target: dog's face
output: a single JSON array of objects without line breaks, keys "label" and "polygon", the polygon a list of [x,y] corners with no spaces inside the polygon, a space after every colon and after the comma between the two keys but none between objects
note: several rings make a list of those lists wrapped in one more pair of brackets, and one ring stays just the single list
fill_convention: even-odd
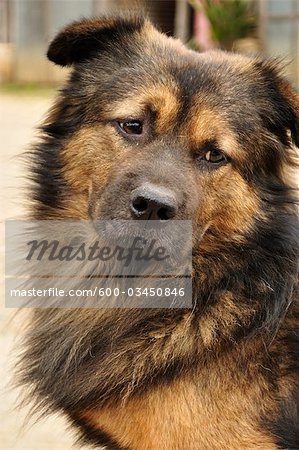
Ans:
[{"label": "dog's face", "polygon": [[288,154],[291,140],[295,139],[297,114],[295,97],[287,83],[282,80],[271,65],[237,55],[215,52],[201,54],[188,50],[180,43],[159,33],[149,22],[141,20],[101,20],[81,22],[70,26],[58,35],[49,48],[48,57],[60,65],[74,64],[74,72],[54,116],[61,129],[54,131],[63,142],[60,160],[65,188],[63,203],[72,216],[106,219],[193,219],[198,236],[239,237],[253,228],[254,219],[262,215],[261,196],[262,183],[283,182],[283,170],[289,159]]}]

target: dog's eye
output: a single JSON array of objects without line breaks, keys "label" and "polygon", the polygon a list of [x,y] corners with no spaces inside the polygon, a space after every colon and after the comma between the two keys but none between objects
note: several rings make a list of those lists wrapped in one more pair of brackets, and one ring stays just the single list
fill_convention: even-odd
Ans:
[{"label": "dog's eye", "polygon": [[211,163],[218,164],[226,161],[226,157],[223,152],[217,149],[215,149],[208,151],[206,154],[205,152],[204,159],[207,161]]},{"label": "dog's eye", "polygon": [[133,119],[132,120],[124,121],[119,121],[118,124],[123,133],[130,135],[141,135],[143,132],[143,125],[142,121]]}]

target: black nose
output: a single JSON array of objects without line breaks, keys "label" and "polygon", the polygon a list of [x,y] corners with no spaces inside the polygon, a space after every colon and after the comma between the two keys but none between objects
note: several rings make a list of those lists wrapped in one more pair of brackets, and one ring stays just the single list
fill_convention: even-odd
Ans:
[{"label": "black nose", "polygon": [[131,210],[135,219],[146,220],[166,220],[173,219],[177,212],[177,201],[174,193],[168,189],[161,187],[148,184],[134,190],[131,196]]}]

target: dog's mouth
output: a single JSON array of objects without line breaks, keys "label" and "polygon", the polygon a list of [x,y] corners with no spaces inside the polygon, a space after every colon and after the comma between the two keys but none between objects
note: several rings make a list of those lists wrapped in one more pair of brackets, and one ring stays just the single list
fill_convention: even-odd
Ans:
[{"label": "dog's mouth", "polygon": [[99,243],[101,248],[105,248],[106,253],[116,257],[118,266],[130,263],[132,274],[139,273],[143,271],[149,274],[152,273],[164,275],[170,273],[182,272],[181,268],[185,265],[191,268],[192,262],[192,225],[191,221],[142,221],[116,219],[112,220],[93,220],[94,234],[93,239]]},{"label": "dog's mouth", "polygon": [[135,237],[140,237],[156,239],[161,242],[167,238],[165,233],[169,227],[169,225],[166,221],[154,220],[137,221],[118,218],[106,219],[99,218],[92,221],[94,229],[97,235],[104,239],[109,240],[120,239],[129,240]]}]

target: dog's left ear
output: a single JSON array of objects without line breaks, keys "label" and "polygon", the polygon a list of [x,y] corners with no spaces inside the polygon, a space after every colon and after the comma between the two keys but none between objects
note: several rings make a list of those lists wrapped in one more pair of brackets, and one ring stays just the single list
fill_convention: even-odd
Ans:
[{"label": "dog's left ear", "polygon": [[294,144],[299,148],[299,121],[297,118],[297,122],[295,124],[294,129],[292,133],[292,136]]},{"label": "dog's left ear", "polygon": [[282,95],[283,100],[284,104],[285,104],[281,111],[285,111],[286,117],[288,121],[287,126],[290,132],[291,138],[293,143],[299,148],[299,96],[297,92],[293,89],[289,82],[284,79],[280,78],[279,83],[279,88]]},{"label": "dog's left ear", "polygon": [[267,86],[267,95],[269,100],[272,104],[272,114],[268,119],[271,117],[272,125],[281,130],[288,131],[293,144],[295,144],[299,149],[299,95],[293,88],[289,82],[281,73],[281,69],[280,64],[275,61],[268,61],[258,64],[259,68],[262,68],[262,72],[265,78]]}]

